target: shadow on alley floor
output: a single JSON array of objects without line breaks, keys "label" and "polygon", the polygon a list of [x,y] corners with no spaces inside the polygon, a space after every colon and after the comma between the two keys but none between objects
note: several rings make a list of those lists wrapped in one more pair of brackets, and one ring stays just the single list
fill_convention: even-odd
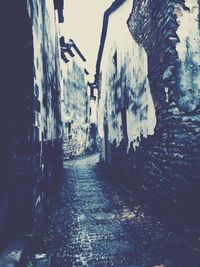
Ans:
[{"label": "shadow on alley floor", "polygon": [[62,185],[49,216],[49,222],[46,232],[34,241],[27,257],[27,262],[26,266],[30,266],[33,261],[36,254],[51,255],[51,267],[66,267],[75,266],[104,267],[109,266],[124,267],[200,267],[200,251],[196,248],[187,240],[179,234],[172,232],[155,217],[151,215],[147,208],[140,206],[134,197],[134,193],[129,188],[121,186],[103,176],[103,172],[98,168],[98,155],[95,155],[64,162],[64,175]]}]

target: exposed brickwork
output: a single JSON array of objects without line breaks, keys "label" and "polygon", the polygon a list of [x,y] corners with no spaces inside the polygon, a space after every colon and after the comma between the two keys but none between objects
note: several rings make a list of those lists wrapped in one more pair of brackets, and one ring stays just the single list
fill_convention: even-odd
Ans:
[{"label": "exposed brickwork", "polygon": [[[200,156],[200,122],[199,118],[200,112],[199,106],[198,91],[193,83],[195,78],[189,71],[185,73],[181,71],[182,66],[187,63],[180,56],[177,51],[177,45],[180,41],[177,30],[180,26],[178,22],[179,12],[193,12],[189,9],[184,1],[149,1],[134,1],[133,11],[128,23],[134,39],[145,47],[148,55],[148,73],[157,116],[157,124],[154,136],[142,140],[139,150],[141,152],[136,152],[137,163],[135,167],[139,169],[146,168],[142,171],[144,188],[159,201],[172,204],[172,208],[177,207],[177,203],[187,213],[195,214],[199,197],[199,174],[200,168],[199,164]],[[193,96],[188,93],[189,88],[182,88],[181,81],[187,78],[191,74],[191,84],[192,90],[197,90],[196,104],[193,108]],[[190,61],[194,72],[194,55],[197,51],[190,51]],[[187,103],[182,99],[187,96],[188,99]],[[189,50],[192,50],[192,45],[189,43]]]},{"label": "exposed brickwork", "polygon": [[[144,138],[141,130],[141,136],[129,141],[125,135],[119,146],[116,142],[111,144],[112,137],[118,133],[116,129],[111,131],[109,125],[114,120],[104,111],[105,122],[104,133],[106,144],[103,152],[107,162],[111,162],[115,169],[121,171],[140,185],[145,190],[149,197],[153,198],[158,205],[165,206],[170,213],[178,214],[179,218],[187,214],[188,222],[193,218],[197,222],[197,204],[200,200],[199,179],[200,142],[199,119],[200,112],[199,103],[199,68],[197,64],[199,60],[199,28],[198,19],[199,1],[178,0],[174,1],[151,0],[143,1],[135,0],[133,4],[133,9],[128,21],[129,29],[135,42],[144,48],[147,54],[148,62],[148,77],[155,108],[157,121],[154,135]],[[131,114],[133,121],[132,130],[139,125],[145,126],[145,122],[135,116],[140,110],[141,106],[136,106],[136,111]],[[127,121],[127,127],[118,119],[119,127],[131,129],[130,121]],[[111,102],[112,109],[118,102],[113,99],[106,99],[105,104]],[[111,83],[107,89],[108,94],[117,87]],[[139,71],[134,64],[133,75],[138,75]],[[135,93],[138,89],[138,85],[131,84]],[[127,155],[128,144],[132,141]],[[139,147],[135,146],[136,142],[140,144]],[[109,73],[111,80],[113,74]],[[122,96],[126,95],[128,88]],[[136,104],[140,99],[135,99]],[[125,79],[129,80],[127,74]],[[141,65],[141,60],[137,63]]]}]

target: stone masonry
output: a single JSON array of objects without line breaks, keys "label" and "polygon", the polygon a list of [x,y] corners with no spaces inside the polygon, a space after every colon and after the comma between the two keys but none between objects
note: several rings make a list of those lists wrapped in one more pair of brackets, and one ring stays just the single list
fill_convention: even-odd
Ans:
[{"label": "stone masonry", "polygon": [[[156,126],[153,135],[142,129],[151,127],[143,120],[143,116],[138,117],[134,114],[140,113],[140,106],[134,105],[136,110],[132,113],[135,123],[130,125],[131,120],[128,121],[129,107],[125,107],[124,113],[125,123],[118,121],[118,127],[122,133],[118,130],[110,127],[111,122],[109,118],[110,111],[106,115],[106,109],[102,116],[104,120],[104,135],[103,146],[104,159],[113,166],[113,168],[126,174],[130,179],[144,189],[148,198],[153,200],[156,205],[162,209],[165,207],[167,212],[174,214],[180,218],[188,218],[188,224],[195,221],[198,225],[200,219],[198,215],[197,208],[200,198],[200,182],[199,177],[200,167],[199,163],[200,155],[200,129],[199,80],[200,76],[199,67],[199,4],[198,0],[186,1],[179,0],[173,1],[148,0],[144,1],[134,0],[132,11],[127,23],[134,42],[145,49],[148,64],[147,75],[154,104],[156,117]],[[108,92],[105,99],[105,106],[116,105],[116,100],[108,97],[114,89],[111,84],[106,87]],[[145,68],[145,59],[141,69],[137,65],[133,65],[133,76],[138,77]],[[125,75],[126,84],[121,82],[121,87],[127,87],[120,98],[126,97],[129,87],[130,76]],[[132,134],[139,125],[141,133],[135,138],[130,139],[130,135],[126,136],[128,128]],[[140,85],[137,78],[135,83],[132,85],[136,95]],[[120,136],[120,144],[113,139],[112,136]],[[106,75],[111,78],[113,71]],[[99,92],[102,97],[102,84]],[[117,68],[114,75],[117,76]]]},{"label": "stone masonry", "polygon": [[139,1],[135,0],[133,6],[133,10],[128,22],[129,27],[134,39],[145,48],[148,56],[148,75],[155,107],[156,111],[157,123],[154,135],[146,139],[141,137],[141,143],[139,148],[135,155],[137,164],[135,166],[136,169],[144,168],[142,181],[144,189],[150,193],[157,201],[164,203],[173,210],[173,206],[177,212],[177,206],[181,216],[185,213],[197,217],[197,204],[199,200],[199,188],[200,182],[199,177],[200,141],[199,143],[200,131],[199,79],[200,75],[198,61],[199,63],[199,26],[198,22],[199,10],[199,1]]}]

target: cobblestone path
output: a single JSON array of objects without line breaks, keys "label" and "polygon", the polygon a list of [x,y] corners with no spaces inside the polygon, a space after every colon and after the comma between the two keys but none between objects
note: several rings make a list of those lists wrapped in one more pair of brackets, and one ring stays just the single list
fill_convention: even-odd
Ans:
[{"label": "cobblestone path", "polygon": [[171,232],[156,219],[149,215],[148,211],[138,205],[131,191],[122,187],[116,186],[103,177],[97,166],[98,156],[97,155],[75,160],[64,162],[64,180],[56,202],[49,216],[49,223],[47,231],[42,238],[34,242],[37,249],[33,253],[46,253],[52,256],[51,266],[56,267],[80,266],[99,267],[113,266],[120,267],[200,267],[200,261],[199,252],[191,246],[190,242],[181,237],[177,234]]}]

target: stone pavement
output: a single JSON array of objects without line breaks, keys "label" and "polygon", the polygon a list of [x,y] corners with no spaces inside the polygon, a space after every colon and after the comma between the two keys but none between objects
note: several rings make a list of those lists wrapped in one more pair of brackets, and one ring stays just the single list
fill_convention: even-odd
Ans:
[{"label": "stone pavement", "polygon": [[174,233],[169,230],[157,219],[153,217],[147,209],[139,205],[134,198],[134,194],[129,189],[111,181],[104,176],[97,164],[98,160],[98,155],[97,155],[64,162],[64,175],[62,184],[56,200],[49,216],[49,223],[47,227],[47,231],[33,242],[32,247],[27,258],[26,266],[32,266],[33,259],[35,254],[46,254],[51,256],[51,267],[58,267],[84,266],[95,267],[104,267],[108,266],[123,267],[200,267],[200,251],[193,247],[191,243],[179,235]]}]

